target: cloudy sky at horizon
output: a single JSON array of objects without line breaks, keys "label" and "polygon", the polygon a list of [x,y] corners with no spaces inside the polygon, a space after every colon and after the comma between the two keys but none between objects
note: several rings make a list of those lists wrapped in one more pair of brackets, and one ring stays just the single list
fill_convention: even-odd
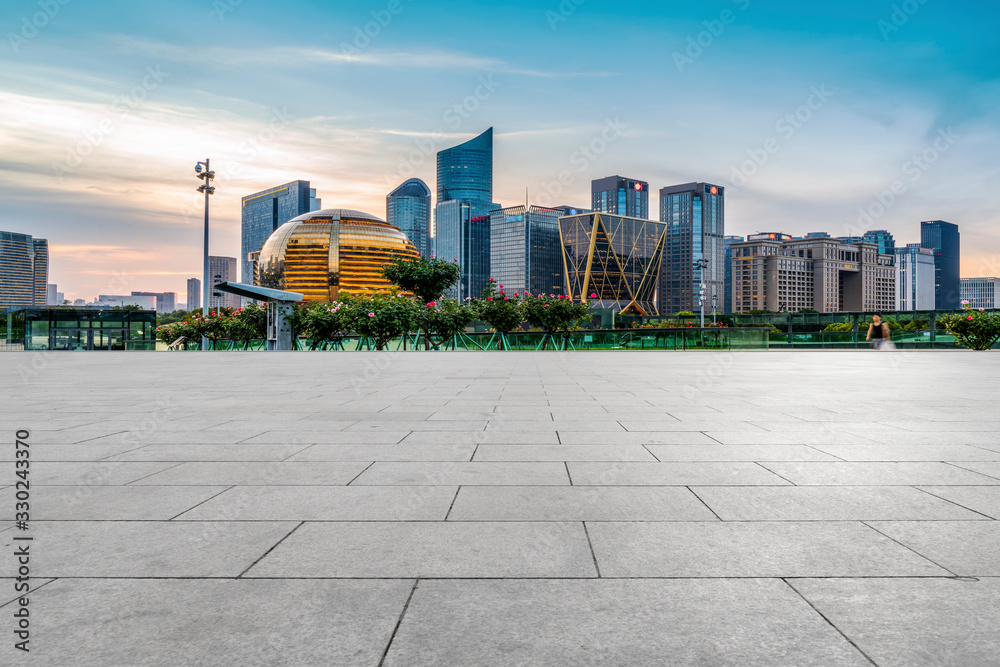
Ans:
[{"label": "cloudy sky at horizon", "polygon": [[187,278],[201,275],[202,212],[192,165],[209,156],[219,176],[212,204],[212,254],[239,256],[240,197],[294,179],[310,180],[326,207],[358,208],[384,217],[386,193],[412,174],[435,188],[433,153],[495,127],[495,200],[505,206],[530,203],[588,205],[591,179],[615,174],[647,180],[652,188],[703,180],[727,186],[727,233],[826,231],[847,236],[869,227],[891,231],[899,243],[918,242],[920,220],[947,219],[962,228],[962,276],[1000,275],[1000,193],[995,186],[1000,137],[1000,9],[995,2],[908,0],[826,3],[750,0],[707,0],[700,2],[575,0],[482,2],[387,0],[326,3],[313,1],[183,0],[155,4],[107,0],[7,0],[0,16],[0,229],[48,238],[51,250],[50,278],[69,299],[140,290],[182,292]]}]

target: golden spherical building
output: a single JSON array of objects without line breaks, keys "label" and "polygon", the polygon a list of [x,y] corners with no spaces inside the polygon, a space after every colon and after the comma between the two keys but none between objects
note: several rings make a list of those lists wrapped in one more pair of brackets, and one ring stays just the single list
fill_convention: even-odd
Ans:
[{"label": "golden spherical building", "polygon": [[380,274],[383,267],[397,257],[418,258],[417,250],[400,229],[371,214],[349,209],[325,209],[308,213],[293,219],[275,230],[264,244],[258,258],[255,285],[302,293],[306,301],[333,301],[343,294],[362,295],[390,291],[394,286]]}]

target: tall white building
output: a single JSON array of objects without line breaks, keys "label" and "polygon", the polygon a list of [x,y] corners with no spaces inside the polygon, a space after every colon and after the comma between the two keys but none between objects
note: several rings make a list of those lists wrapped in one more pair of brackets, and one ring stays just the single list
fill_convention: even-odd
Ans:
[{"label": "tall white building", "polygon": [[[237,259],[232,257],[209,256],[209,277],[213,286],[225,282],[237,282]],[[210,292],[208,308],[239,308],[241,304],[241,298],[235,295],[214,290]]]},{"label": "tall white building", "polygon": [[933,249],[924,248],[919,244],[907,244],[905,248],[895,249],[897,280],[897,288],[896,311],[935,310],[935,265]]},{"label": "tall white building", "polygon": [[187,283],[186,308],[189,312],[201,308],[201,280],[194,278],[188,278]]},{"label": "tall white building", "polygon": [[971,307],[978,308],[994,309],[998,308],[997,302],[999,277],[980,277],[978,278],[965,278],[960,281],[961,300],[968,301]]}]

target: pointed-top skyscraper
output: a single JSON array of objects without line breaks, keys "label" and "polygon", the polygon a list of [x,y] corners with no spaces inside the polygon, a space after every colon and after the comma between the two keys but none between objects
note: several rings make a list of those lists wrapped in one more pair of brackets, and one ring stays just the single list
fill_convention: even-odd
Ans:
[{"label": "pointed-top skyscraper", "polygon": [[487,284],[490,273],[490,212],[501,207],[492,202],[493,188],[493,127],[477,137],[457,146],[440,151],[437,155],[437,188],[438,200],[435,207],[434,244],[436,256],[450,261],[457,260],[461,267],[460,281],[445,294],[451,298],[462,299],[479,296]]}]

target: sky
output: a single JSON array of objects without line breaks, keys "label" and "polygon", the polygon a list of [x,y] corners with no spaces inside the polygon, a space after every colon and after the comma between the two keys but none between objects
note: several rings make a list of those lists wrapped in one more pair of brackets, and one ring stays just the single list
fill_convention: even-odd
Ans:
[{"label": "sky", "polygon": [[183,304],[187,278],[202,274],[203,204],[193,166],[208,157],[218,175],[211,203],[211,255],[240,256],[240,197],[292,180],[309,180],[326,208],[355,208],[385,217],[385,195],[409,177],[421,177],[435,191],[435,153],[495,127],[494,198],[498,203],[589,206],[591,179],[617,174],[650,182],[653,213],[659,188],[698,180],[726,186],[726,234],[827,231],[836,237],[887,228],[899,244],[919,242],[919,221],[944,219],[961,226],[963,277],[1000,275],[1000,189],[995,187],[1000,139],[1000,9],[995,0],[846,0],[818,3],[755,0],[651,1],[559,0],[488,2],[405,0],[368,1],[150,0],[4,0],[0,19],[0,229],[49,239],[51,281],[70,299],[143,291],[175,291]]}]

